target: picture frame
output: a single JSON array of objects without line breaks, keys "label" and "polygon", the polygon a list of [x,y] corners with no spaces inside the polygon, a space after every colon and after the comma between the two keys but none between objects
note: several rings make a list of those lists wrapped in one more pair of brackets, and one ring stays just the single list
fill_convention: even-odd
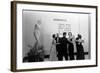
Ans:
[{"label": "picture frame", "polygon": [[[11,71],[15,72],[26,71],[48,70],[59,69],[79,68],[88,67],[96,67],[97,65],[97,43],[98,39],[97,35],[97,28],[98,28],[97,24],[98,20],[97,15],[98,10],[97,6],[83,5],[66,4],[56,3],[51,3],[35,2],[17,1],[12,1],[11,4]],[[64,59],[62,56],[63,60],[62,61],[58,60],[54,61],[47,61],[48,58],[50,57],[50,54],[45,54],[44,56],[44,51],[46,51],[48,50],[48,45],[50,49],[52,40],[52,34],[55,33],[60,33],[58,34],[62,37],[63,36],[63,32],[72,32],[76,39],[76,37],[78,33],[80,33],[84,39],[85,43],[84,54],[85,58],[84,60],[82,59],[79,60],[77,59],[78,51],[76,47],[76,51],[74,54],[74,58],[76,59],[72,60],[69,58],[71,58],[69,54],[68,56],[68,60],[66,62],[66,56]],[[38,55],[43,57],[43,59],[40,58],[40,57],[33,60],[35,57],[33,54],[36,53],[32,50],[33,45],[31,44],[35,44],[38,41],[39,43],[39,40],[35,41],[37,39],[39,35],[41,35],[41,37],[40,41],[42,41],[43,48],[42,46],[42,48],[43,54]],[[39,33],[37,37],[37,33],[38,31],[34,30],[35,28],[35,24],[41,24],[41,27],[40,34]],[[30,57],[29,58],[31,50],[32,51],[32,57]],[[78,40],[75,40],[75,41],[76,42]],[[26,55],[27,53],[28,57]],[[34,32],[36,31],[36,33]],[[33,37],[34,35],[34,39]],[[43,60],[45,59],[47,60]],[[37,25],[36,26],[37,28]],[[45,47],[45,50],[44,49]],[[88,49],[85,49],[86,48]],[[86,55],[88,56],[85,56]]]}]

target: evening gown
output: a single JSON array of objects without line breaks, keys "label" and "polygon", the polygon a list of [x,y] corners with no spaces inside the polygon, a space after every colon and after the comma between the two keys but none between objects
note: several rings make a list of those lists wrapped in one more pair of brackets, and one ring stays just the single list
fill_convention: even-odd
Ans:
[{"label": "evening gown", "polygon": [[74,60],[74,44],[72,42],[71,44],[72,40],[72,38],[68,40],[71,41],[70,43],[69,41],[68,48],[69,60]]},{"label": "evening gown", "polygon": [[[76,44],[77,54],[76,59],[79,60],[83,60],[84,58],[84,49],[82,43],[83,42],[78,42],[77,40]],[[78,40],[80,39],[75,39]]]},{"label": "evening gown", "polygon": [[56,45],[56,41],[57,40],[53,39],[52,44],[50,51],[50,61],[57,61],[58,60],[57,57]]}]

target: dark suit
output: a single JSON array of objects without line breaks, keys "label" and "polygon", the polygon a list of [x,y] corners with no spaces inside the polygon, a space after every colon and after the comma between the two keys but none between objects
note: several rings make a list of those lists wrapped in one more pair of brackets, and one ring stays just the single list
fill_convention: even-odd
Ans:
[{"label": "dark suit", "polygon": [[[56,45],[56,49],[58,53],[60,50],[60,40],[61,38],[60,37],[56,37],[55,39],[57,44]],[[58,45],[58,43],[59,43],[59,44]]]},{"label": "dark suit", "polygon": [[64,56],[65,60],[68,60],[68,55],[67,48],[68,42],[67,38],[63,37],[62,37],[60,41],[60,51],[58,56],[58,60],[62,61]]},{"label": "dark suit", "polygon": [[[60,53],[61,49],[61,45],[60,42],[61,38],[60,37],[56,37],[55,39],[57,44],[56,43],[56,48],[58,60],[59,60]],[[58,43],[59,43],[59,44],[58,45]]]}]

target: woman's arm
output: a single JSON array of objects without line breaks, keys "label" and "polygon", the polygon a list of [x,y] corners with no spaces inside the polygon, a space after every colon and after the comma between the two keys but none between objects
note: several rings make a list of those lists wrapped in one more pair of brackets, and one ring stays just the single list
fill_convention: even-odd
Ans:
[{"label": "woman's arm", "polygon": [[74,42],[70,41],[69,37],[67,41],[68,43],[72,43]]},{"label": "woman's arm", "polygon": [[83,43],[84,43],[84,40],[81,39],[80,38],[78,42]]},{"label": "woman's arm", "polygon": [[75,42],[75,38],[76,37],[72,36],[72,41],[70,41],[69,37],[68,39],[68,43],[74,43]]}]

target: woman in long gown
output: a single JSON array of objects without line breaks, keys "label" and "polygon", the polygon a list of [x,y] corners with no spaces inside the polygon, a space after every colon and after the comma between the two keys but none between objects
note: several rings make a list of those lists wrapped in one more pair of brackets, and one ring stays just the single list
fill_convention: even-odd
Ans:
[{"label": "woman in long gown", "polygon": [[52,38],[53,38],[50,51],[50,61],[57,61],[58,60],[57,57],[56,45],[55,34],[53,34]]},{"label": "woman in long gown", "polygon": [[70,60],[74,60],[74,40],[73,42],[74,39],[71,32],[69,32],[68,35],[69,36],[68,39],[69,42],[68,46],[68,50],[69,58]]},{"label": "woman in long gown", "polygon": [[79,60],[81,60],[85,59],[84,56],[84,49],[82,44],[84,41],[83,39],[82,41],[82,37],[79,33],[78,36],[76,39],[76,43],[77,55],[76,59]]}]

